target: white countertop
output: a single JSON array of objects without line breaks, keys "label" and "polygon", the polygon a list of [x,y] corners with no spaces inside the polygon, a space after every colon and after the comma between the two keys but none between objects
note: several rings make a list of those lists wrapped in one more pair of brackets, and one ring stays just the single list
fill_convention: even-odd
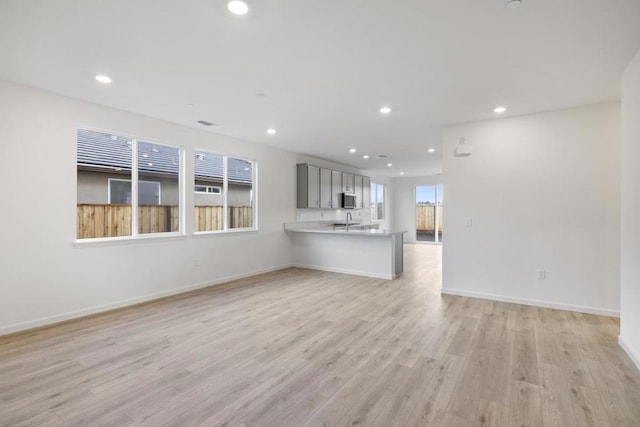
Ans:
[{"label": "white countertop", "polygon": [[334,229],[333,226],[312,226],[299,223],[294,223],[292,224],[285,224],[285,230],[287,231],[299,233],[313,233],[326,234],[343,235],[366,236],[375,236],[379,237],[392,236],[398,234],[406,233],[408,231],[398,231],[375,229],[362,230],[354,229],[347,230],[345,229]]}]

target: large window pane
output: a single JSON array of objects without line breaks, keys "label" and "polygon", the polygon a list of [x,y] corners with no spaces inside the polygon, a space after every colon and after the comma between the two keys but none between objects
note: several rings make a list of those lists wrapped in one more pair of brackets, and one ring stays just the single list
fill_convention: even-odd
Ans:
[{"label": "large window pane", "polygon": [[180,148],[138,141],[138,233],[142,234],[170,232],[178,232],[180,223],[179,212],[180,193],[179,188]]},{"label": "large window pane", "polygon": [[132,162],[132,139],[112,134],[80,129],[77,135],[77,239],[131,236],[132,212],[131,178]]},{"label": "large window pane", "polygon": [[371,200],[370,204],[371,214],[371,221],[383,221],[385,214],[385,186],[381,184],[377,184],[373,181],[371,184]]},{"label": "large window pane", "polygon": [[227,193],[228,215],[228,226],[230,229],[239,228],[252,228],[254,215],[253,210],[254,203],[253,178],[253,163],[248,161],[232,158],[227,158],[227,171],[228,180]]},{"label": "large window pane", "polygon": [[224,229],[224,195],[222,191],[224,179],[224,160],[223,156],[202,151],[195,151],[194,156],[195,190],[195,206],[194,210],[195,220],[195,232],[212,231],[219,231]]},{"label": "large window pane", "polygon": [[432,242],[436,241],[435,231],[436,223],[436,186],[416,186],[416,237],[417,241]]}]

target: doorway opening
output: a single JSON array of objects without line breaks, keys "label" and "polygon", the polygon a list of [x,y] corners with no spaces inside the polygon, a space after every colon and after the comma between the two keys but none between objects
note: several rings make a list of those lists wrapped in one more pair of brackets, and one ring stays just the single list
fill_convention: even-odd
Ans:
[{"label": "doorway opening", "polygon": [[443,185],[430,185],[428,186],[416,186],[415,197],[415,209],[416,241],[420,243],[433,243],[438,244],[442,243],[443,235],[442,219],[443,217]]}]

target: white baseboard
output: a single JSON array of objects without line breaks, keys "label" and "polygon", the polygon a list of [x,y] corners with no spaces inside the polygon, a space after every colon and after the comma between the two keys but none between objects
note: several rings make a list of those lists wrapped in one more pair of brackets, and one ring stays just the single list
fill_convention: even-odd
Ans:
[{"label": "white baseboard", "polygon": [[622,337],[623,336],[619,336],[618,341],[618,342],[620,346],[626,353],[639,370],[640,370],[640,360],[630,349]]},{"label": "white baseboard", "polygon": [[335,268],[331,267],[319,266],[307,264],[301,264],[293,264],[293,267],[315,270],[330,272],[345,274],[361,276],[381,279],[392,280],[397,277],[394,275],[390,275],[378,274],[347,269]]},{"label": "white baseboard", "polygon": [[245,278],[276,271],[292,267],[292,265],[283,265],[225,277],[198,283],[129,299],[87,308],[19,323],[2,327],[0,327],[0,336],[62,322],[120,308],[151,301],[162,298],[212,286],[218,285]]},{"label": "white baseboard", "polygon": [[620,317],[619,311],[594,307],[575,305],[571,305],[546,301],[522,298],[517,298],[493,294],[483,293],[463,290],[442,288],[441,292],[445,294],[482,299],[504,302],[526,305],[547,308],[557,309],[583,313],[608,316],[613,317]]}]

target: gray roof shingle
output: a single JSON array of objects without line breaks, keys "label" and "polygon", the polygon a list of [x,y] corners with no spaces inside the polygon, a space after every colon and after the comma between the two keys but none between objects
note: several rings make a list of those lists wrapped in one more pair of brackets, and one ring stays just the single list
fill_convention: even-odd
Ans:
[{"label": "gray roof shingle", "polygon": [[[77,140],[77,164],[85,166],[110,167],[125,170],[131,170],[131,143],[129,138],[90,130],[79,129]],[[177,174],[179,166],[179,149],[172,147],[140,141],[138,141],[138,171],[149,173],[156,173]],[[223,179],[223,160],[222,156],[196,150],[194,154],[194,166],[196,179]],[[230,182],[243,183],[252,183],[252,163],[240,159],[228,158],[228,174]]]}]

